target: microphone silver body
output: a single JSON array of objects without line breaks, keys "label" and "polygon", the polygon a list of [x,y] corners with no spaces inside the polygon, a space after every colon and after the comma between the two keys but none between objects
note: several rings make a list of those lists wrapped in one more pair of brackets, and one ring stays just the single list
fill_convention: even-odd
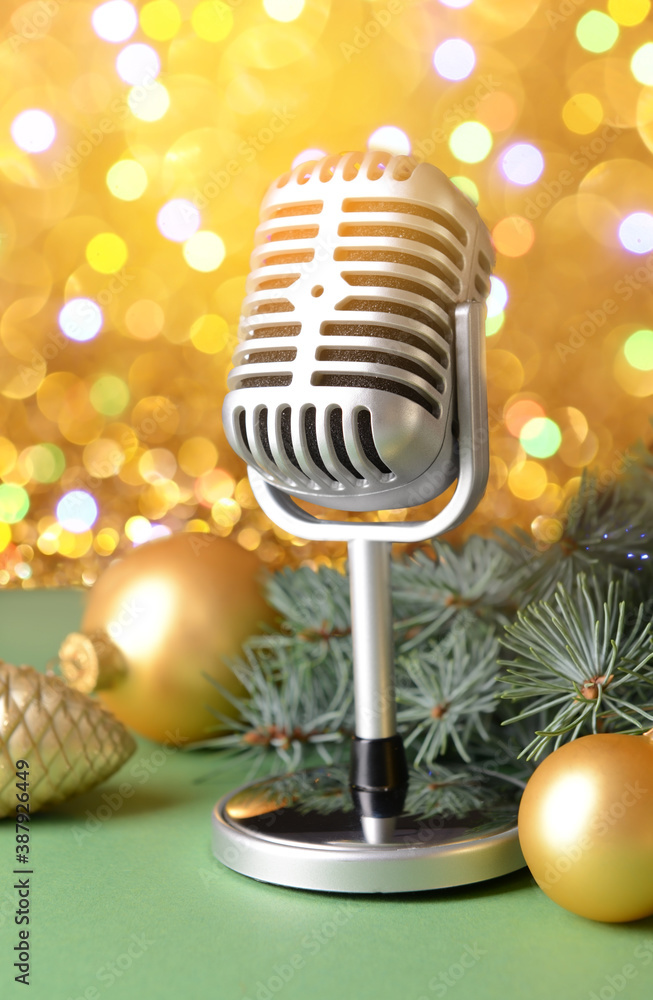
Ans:
[{"label": "microphone silver body", "polygon": [[317,163],[301,165],[272,184],[262,204],[236,349],[223,411],[224,429],[234,450],[276,489],[333,509],[363,511],[414,506],[441,494],[457,476],[455,309],[459,304],[487,297],[493,253],[488,233],[472,204],[436,166],[374,151],[329,157]]}]

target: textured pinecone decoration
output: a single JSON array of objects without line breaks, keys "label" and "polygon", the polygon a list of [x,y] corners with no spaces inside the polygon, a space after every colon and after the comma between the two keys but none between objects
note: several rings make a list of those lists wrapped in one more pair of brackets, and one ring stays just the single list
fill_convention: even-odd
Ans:
[{"label": "textured pinecone decoration", "polygon": [[122,724],[96,701],[66,685],[58,676],[41,674],[29,666],[16,667],[0,660],[0,817],[14,815],[16,806],[16,761],[21,759],[29,761],[30,813],[85,792],[111,775],[133,754],[137,744]]}]

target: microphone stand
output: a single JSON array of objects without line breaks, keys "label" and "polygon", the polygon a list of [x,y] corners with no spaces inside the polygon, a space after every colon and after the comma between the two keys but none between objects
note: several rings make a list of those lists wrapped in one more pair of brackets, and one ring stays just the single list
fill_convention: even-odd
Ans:
[{"label": "microphone stand", "polygon": [[[517,834],[514,787],[498,779],[503,805],[514,806],[514,816],[480,824],[484,829],[476,834],[479,818],[447,828],[430,820],[402,815],[408,780],[404,748],[396,729],[396,714],[390,572],[391,542],[421,542],[455,528],[473,511],[485,491],[489,467],[485,358],[484,306],[477,302],[466,302],[455,309],[456,400],[458,425],[457,489],[443,510],[428,521],[370,523],[322,520],[301,509],[288,494],[271,485],[253,468],[248,469],[254,495],[265,513],[286,531],[311,540],[342,540],[343,534],[348,542],[354,671],[355,733],[352,743],[349,790],[356,812],[344,808],[329,813],[330,805],[341,791],[327,768],[315,768],[296,775],[258,781],[225,796],[216,805],[213,816],[213,850],[218,859],[232,869],[262,881],[310,889],[347,892],[387,892],[414,891],[475,882],[513,871],[524,865]],[[327,809],[315,805],[322,791]]]}]

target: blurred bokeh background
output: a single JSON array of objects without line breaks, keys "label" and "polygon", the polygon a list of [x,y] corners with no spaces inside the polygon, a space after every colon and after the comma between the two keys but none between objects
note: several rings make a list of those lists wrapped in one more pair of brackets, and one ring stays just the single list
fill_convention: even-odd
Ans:
[{"label": "blurred bokeh background", "polygon": [[607,484],[622,471],[636,438],[648,439],[653,377],[653,23],[646,0],[437,0],[153,0],[146,2],[71,0],[3,0],[0,86],[0,587],[92,584],[111,556],[159,535],[184,530],[230,535],[268,566],[342,564],[345,546],[308,544],[279,530],[255,507],[242,465],[224,441],[220,413],[260,200],[270,182],[292,164],[328,153],[371,147],[409,153],[440,166],[475,203],[492,232],[498,256],[487,324],[492,467],[488,493],[464,533],[519,525],[544,542],[563,531],[556,516],[586,467],[598,468]]}]

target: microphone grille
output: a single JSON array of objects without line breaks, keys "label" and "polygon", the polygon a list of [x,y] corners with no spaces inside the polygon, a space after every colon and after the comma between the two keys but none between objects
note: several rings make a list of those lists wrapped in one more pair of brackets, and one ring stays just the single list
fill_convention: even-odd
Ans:
[{"label": "microphone grille", "polygon": [[489,235],[473,205],[436,167],[404,157],[372,151],[333,156],[300,165],[274,182],[263,201],[243,306],[240,329],[225,407],[225,429],[234,449],[277,485],[326,503],[360,509],[362,494],[391,490],[421,474],[440,453],[452,423],[454,310],[459,302],[488,297],[493,256]]}]

